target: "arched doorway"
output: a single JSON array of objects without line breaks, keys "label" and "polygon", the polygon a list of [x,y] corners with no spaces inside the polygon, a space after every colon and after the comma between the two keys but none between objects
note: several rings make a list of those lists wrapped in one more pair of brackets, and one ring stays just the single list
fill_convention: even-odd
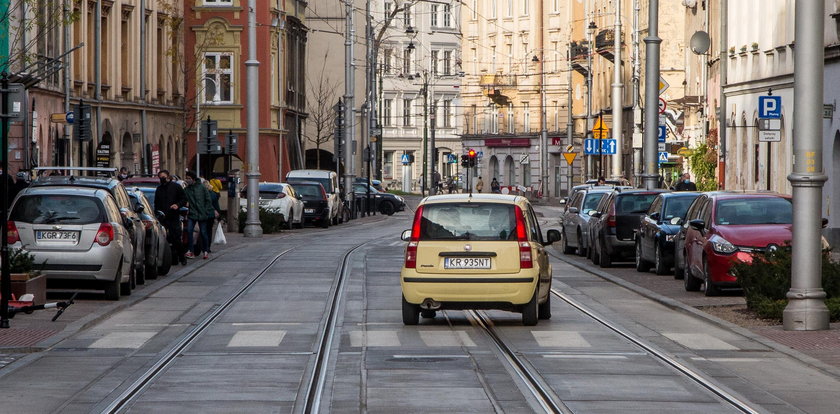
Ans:
[{"label": "arched doorway", "polygon": [[516,167],[512,156],[508,155],[505,160],[505,164],[506,178],[504,185],[513,186],[511,185],[516,185]]},{"label": "arched doorway", "polygon": [[491,177],[489,177],[492,181],[492,178],[496,178],[498,181],[499,175],[500,177],[499,170],[499,161],[498,159],[495,155],[491,156],[489,163],[490,163],[490,165]]},{"label": "arched doorway", "polygon": [[120,149],[120,167],[126,167],[131,173],[136,173],[134,163],[134,150],[131,133],[125,132],[122,138]]},{"label": "arched doorway", "polygon": [[324,149],[317,149],[313,148],[305,150],[305,165],[307,169],[335,170],[336,163],[333,159],[333,153]]}]

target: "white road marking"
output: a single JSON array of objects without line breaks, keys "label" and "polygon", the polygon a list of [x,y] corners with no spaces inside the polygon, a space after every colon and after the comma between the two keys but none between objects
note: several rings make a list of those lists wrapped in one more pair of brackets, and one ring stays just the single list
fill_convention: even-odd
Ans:
[{"label": "white road marking", "polygon": [[396,331],[352,331],[350,333],[351,347],[397,347],[401,345],[397,335]]},{"label": "white road marking", "polygon": [[597,359],[620,360],[624,360],[629,359],[625,356],[619,355],[607,355],[585,354],[547,354],[542,356],[544,358],[567,359]]},{"label": "white road marking", "polygon": [[453,358],[469,358],[469,355],[393,355],[393,358],[398,359],[432,359]]},{"label": "white road marking", "polygon": [[683,333],[663,333],[664,336],[685,347],[697,350],[738,350],[738,348],[724,341],[707,334]]},{"label": "white road marking", "polygon": [[767,361],[759,358],[712,358],[696,357],[692,357],[691,360],[704,361],[718,362],[735,363],[753,363]]},{"label": "white road marking", "polygon": [[454,332],[450,331],[420,331],[421,338],[426,345],[432,347],[445,347],[458,346],[475,347],[476,345],[465,331],[458,331]]},{"label": "white road marking", "polygon": [[280,345],[287,331],[277,330],[273,331],[263,330],[254,330],[252,331],[239,331],[235,333],[226,346],[229,347],[276,347]]},{"label": "white road marking", "polygon": [[582,337],[578,332],[550,331],[530,331],[541,348],[542,347],[563,347],[586,348],[590,348],[591,344]]},{"label": "white road marking", "polygon": [[157,334],[157,332],[112,332],[97,340],[90,345],[89,348],[114,348],[137,349],[144,345],[147,341]]}]

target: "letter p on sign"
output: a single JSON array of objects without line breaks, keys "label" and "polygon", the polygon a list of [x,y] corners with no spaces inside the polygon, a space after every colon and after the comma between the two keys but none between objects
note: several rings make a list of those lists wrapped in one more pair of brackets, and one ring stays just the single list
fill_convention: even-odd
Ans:
[{"label": "letter p on sign", "polygon": [[766,119],[777,119],[781,118],[781,96],[759,96],[759,100],[758,104],[759,108],[759,118]]}]

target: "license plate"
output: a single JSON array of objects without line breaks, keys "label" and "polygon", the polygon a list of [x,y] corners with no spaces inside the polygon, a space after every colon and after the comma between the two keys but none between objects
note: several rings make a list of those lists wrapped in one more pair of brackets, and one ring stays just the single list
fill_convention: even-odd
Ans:
[{"label": "license plate", "polygon": [[314,213],[315,211],[315,209],[311,208],[308,208],[304,209],[304,212],[307,213]]},{"label": "license plate", "polygon": [[444,261],[444,269],[490,269],[490,258],[475,258],[453,257],[446,257]]},{"label": "license plate", "polygon": [[78,239],[79,232],[75,231],[36,231],[36,240],[43,241],[55,241],[72,242],[76,242]]}]

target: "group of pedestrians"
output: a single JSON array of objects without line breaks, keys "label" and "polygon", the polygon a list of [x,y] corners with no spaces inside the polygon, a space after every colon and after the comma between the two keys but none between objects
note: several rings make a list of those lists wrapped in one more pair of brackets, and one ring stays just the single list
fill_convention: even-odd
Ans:
[{"label": "group of pedestrians", "polygon": [[[196,252],[205,259],[209,259],[212,228],[214,222],[220,215],[219,199],[221,187],[221,183],[216,179],[204,181],[193,171],[187,171],[184,179],[185,187],[174,181],[168,170],[161,170],[158,175],[160,183],[155,193],[155,209],[164,212],[163,226],[168,229],[168,240],[172,247],[174,255],[179,263],[186,264],[186,259],[197,258]],[[182,230],[181,211],[183,207],[188,207],[186,228],[187,236],[187,245],[185,250],[182,241]],[[200,250],[195,250],[196,242],[194,232],[196,224],[199,228]]]}]

